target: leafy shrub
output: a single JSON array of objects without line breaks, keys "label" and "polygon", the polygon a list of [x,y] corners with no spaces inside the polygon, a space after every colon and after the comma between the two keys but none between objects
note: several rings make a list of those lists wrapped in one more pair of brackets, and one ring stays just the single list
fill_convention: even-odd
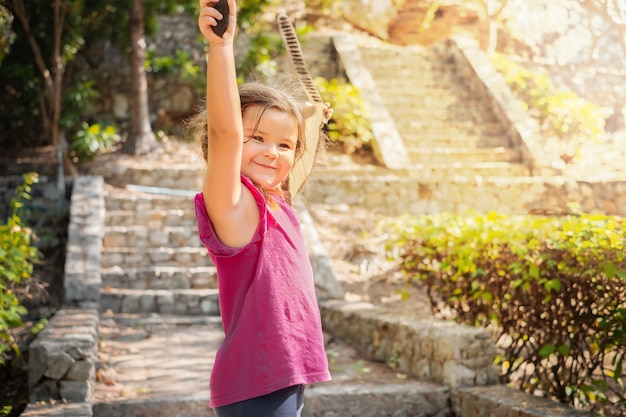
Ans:
[{"label": "leafy shrub", "polygon": [[122,140],[114,126],[108,126],[104,127],[97,123],[90,125],[84,121],[81,125],[81,129],[77,131],[73,140],[72,139],[70,154],[74,162],[85,161],[92,160],[96,155],[110,151]]},{"label": "leafy shrub", "polygon": [[15,34],[11,28],[14,18],[7,8],[0,4],[0,63],[9,52],[11,44],[15,41]]},{"label": "leafy shrub", "polygon": [[147,50],[144,65],[146,72],[156,75],[161,74],[175,74],[190,85],[198,95],[203,95],[205,83],[206,82],[204,73],[198,64],[188,52],[183,50],[176,50],[174,56],[157,56],[154,50]]},{"label": "leafy shrub", "polygon": [[347,82],[339,79],[334,79],[328,80],[316,76],[315,83],[325,101],[330,102],[333,109],[333,115],[328,124],[328,136],[334,143],[341,144],[346,152],[351,154],[367,146],[373,141],[374,137],[370,122],[369,113],[358,88]]},{"label": "leafy shrub", "polygon": [[626,220],[609,216],[581,214],[559,218],[541,217],[513,217],[490,213],[486,216],[478,215],[461,216],[445,214],[412,218],[400,228],[394,243],[402,248],[400,256],[403,270],[412,279],[424,281],[434,311],[447,314],[462,322],[492,328],[502,355],[497,358],[502,380],[529,392],[542,393],[574,406],[589,408],[607,415],[622,415],[626,409],[626,402],[622,372],[626,345]]},{"label": "leafy shrub", "polygon": [[331,16],[335,18],[342,15],[341,6],[341,2],[337,0],[305,0],[304,3],[307,9],[308,15],[316,15]]},{"label": "leafy shrub", "polygon": [[65,91],[63,98],[63,109],[60,121],[60,127],[69,132],[73,131],[80,127],[81,122],[84,118],[85,110],[91,108],[96,101],[102,96],[94,87],[94,80],[88,79],[83,75],[78,79],[74,79],[71,85],[69,85]]},{"label": "leafy shrub", "polygon": [[581,98],[575,93],[569,90],[557,89],[553,84],[545,72],[533,72],[510,60],[504,54],[494,54],[491,59],[498,71],[502,73],[506,82],[531,116],[538,120],[543,133],[548,139],[562,139],[565,144],[565,151],[572,156],[576,156],[580,145],[588,140],[599,140],[601,135],[604,131],[604,118],[599,106]]},{"label": "leafy shrub", "polygon": [[20,215],[20,210],[23,206],[22,200],[30,198],[31,185],[38,180],[37,174],[24,174],[25,183],[16,189],[16,196],[10,201],[11,212],[6,222],[0,224],[0,364],[5,364],[7,351],[13,350],[15,354],[19,354],[19,349],[12,336],[10,330],[22,325],[22,316],[27,313],[25,307],[21,305],[15,293],[15,287],[21,285],[31,277],[33,270],[33,263],[39,259],[40,253],[33,243],[33,231],[24,225]]}]

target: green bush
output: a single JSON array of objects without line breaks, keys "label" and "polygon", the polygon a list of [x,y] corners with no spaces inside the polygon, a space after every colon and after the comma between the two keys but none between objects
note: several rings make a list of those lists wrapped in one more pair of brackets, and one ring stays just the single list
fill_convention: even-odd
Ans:
[{"label": "green bush", "polygon": [[188,52],[181,50],[176,50],[174,56],[157,56],[154,50],[147,50],[146,57],[144,64],[147,73],[155,75],[166,74],[175,74],[191,86],[197,95],[203,96],[206,79],[204,73],[198,64]]},{"label": "green bush", "polygon": [[14,328],[22,326],[22,316],[27,313],[25,307],[21,305],[15,293],[15,288],[21,285],[31,277],[33,270],[33,264],[41,257],[38,249],[34,246],[32,230],[23,224],[20,211],[23,206],[22,200],[30,198],[31,185],[38,180],[37,174],[24,174],[25,183],[16,189],[16,195],[10,202],[11,212],[6,222],[0,224],[0,364],[4,364],[7,358],[7,354],[12,350],[15,354],[19,354],[19,349],[10,331]]},{"label": "green bush", "polygon": [[0,5],[0,63],[3,61],[4,57],[8,55],[11,45],[15,39],[15,34],[11,28],[14,18],[5,6]]},{"label": "green bush", "polygon": [[333,109],[333,115],[328,124],[328,130],[327,134],[331,141],[342,146],[345,152],[351,154],[365,147],[370,145],[374,138],[370,122],[369,113],[358,88],[347,82],[339,79],[334,79],[328,80],[316,76],[315,83],[325,101],[330,102]]},{"label": "green bush", "polygon": [[622,372],[626,345],[626,219],[600,215],[574,214],[558,218],[526,216],[515,217],[491,213],[487,215],[471,215],[463,216],[448,214],[414,217],[398,226],[394,245],[401,249],[402,268],[410,279],[424,281],[434,311],[450,315],[461,322],[492,328],[501,353],[497,360],[503,381],[532,393],[541,393],[577,407],[591,409],[605,415],[624,415],[626,403]]},{"label": "green bush", "polygon": [[494,54],[491,58],[492,62],[498,71],[502,73],[507,84],[529,114],[539,122],[542,132],[547,139],[558,139],[563,141],[565,152],[576,157],[581,144],[589,140],[599,140],[604,130],[604,117],[598,105],[587,101],[581,98],[575,93],[569,90],[556,88],[545,72],[533,72],[512,61],[502,54]]},{"label": "green bush", "polygon": [[77,131],[71,143],[70,155],[74,162],[90,161],[97,155],[111,151],[121,141],[121,137],[114,126],[102,126],[98,123],[90,125],[84,121],[81,125],[81,129]]}]

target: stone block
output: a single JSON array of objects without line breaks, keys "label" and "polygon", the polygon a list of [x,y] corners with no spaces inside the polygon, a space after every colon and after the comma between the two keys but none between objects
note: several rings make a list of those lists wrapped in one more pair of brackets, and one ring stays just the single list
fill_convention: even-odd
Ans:
[{"label": "stone block", "polygon": [[70,368],[65,376],[66,379],[72,381],[86,381],[91,380],[95,378],[95,363],[90,360],[79,360],[74,362]]},{"label": "stone block", "polygon": [[66,404],[62,403],[54,404],[40,403],[42,404],[29,404],[21,415],[21,417],[44,417],[42,416],[51,417],[92,417],[93,415],[91,405],[87,403],[76,403]]},{"label": "stone block", "polygon": [[[55,379],[59,380],[63,378],[67,373],[71,367],[75,362],[73,358],[64,351],[60,351],[56,349],[50,349],[51,351],[46,359],[46,369],[43,375],[51,379]],[[61,345],[57,346],[62,349]]]},{"label": "stone block", "polygon": [[75,381],[63,380],[59,382],[59,393],[61,400],[69,402],[84,402],[90,398],[92,391],[91,381]]},{"label": "stone block", "polygon": [[538,397],[518,390],[500,385],[479,387],[465,387],[451,390],[451,402],[453,415],[457,417],[474,417],[479,416],[490,417],[494,416],[501,417],[593,417],[595,414],[576,410],[566,405],[558,403],[550,399]]}]

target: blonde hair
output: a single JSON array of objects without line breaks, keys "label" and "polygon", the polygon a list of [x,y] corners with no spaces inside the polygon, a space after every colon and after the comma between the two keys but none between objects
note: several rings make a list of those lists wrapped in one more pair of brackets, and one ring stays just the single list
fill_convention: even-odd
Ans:
[{"label": "blonde hair", "polygon": [[[301,158],[306,146],[305,122],[311,107],[304,95],[293,91],[293,83],[288,87],[277,88],[256,82],[249,82],[239,85],[239,91],[242,115],[250,106],[260,107],[259,120],[267,109],[273,109],[291,116],[297,125],[297,139],[295,161]],[[194,139],[199,139],[201,143],[202,154],[205,162],[207,158],[208,143],[207,132],[207,119],[206,108],[202,110],[192,117],[188,124]],[[282,196],[291,206],[292,200],[289,190],[289,175],[281,184],[281,190],[271,190],[265,189],[255,184],[272,208],[277,208],[276,204],[271,194]],[[328,138],[321,128],[317,152],[323,152],[326,147]]]}]

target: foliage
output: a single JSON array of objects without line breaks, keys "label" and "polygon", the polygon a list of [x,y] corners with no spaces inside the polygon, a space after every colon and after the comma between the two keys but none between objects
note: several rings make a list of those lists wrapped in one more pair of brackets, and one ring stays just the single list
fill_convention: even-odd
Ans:
[{"label": "foliage", "polygon": [[[12,0],[4,3],[15,14],[12,29],[15,34],[15,39],[9,54],[0,67],[0,76],[5,87],[0,94],[0,142],[9,145],[35,146],[49,144],[54,138],[52,133],[56,126],[63,118],[62,111],[75,96],[63,94],[63,91],[73,84],[73,72],[65,70],[71,66],[77,54],[89,39],[94,38],[91,29],[101,17],[106,16],[106,0],[92,0],[87,8],[84,0],[59,0],[61,18],[54,13],[55,2],[44,0],[29,0],[26,12],[23,0]],[[54,38],[57,31],[59,36],[57,45]],[[59,62],[55,62],[56,51],[58,52]],[[56,111],[62,112],[57,120]],[[17,15],[16,10],[20,11],[21,15]]]},{"label": "foliage", "polygon": [[341,15],[341,2],[337,0],[305,0],[305,5],[310,12],[310,13],[315,14],[329,16],[331,16],[336,19],[338,15]]},{"label": "foliage", "polygon": [[11,45],[15,39],[15,34],[12,30],[11,27],[13,20],[13,16],[4,6],[0,5],[0,63],[2,63],[3,59],[9,52]]},{"label": "foliage", "polygon": [[317,76],[315,83],[325,101],[331,102],[333,110],[333,115],[328,124],[328,136],[333,142],[342,144],[346,152],[351,154],[372,142],[374,138],[370,122],[368,110],[358,88],[347,82],[339,79],[335,79],[327,80]]},{"label": "foliage", "polygon": [[144,66],[147,72],[154,75],[161,74],[175,74],[185,81],[201,95],[205,85],[205,76],[197,62],[193,59],[187,51],[180,50],[176,50],[174,56],[157,56],[154,50],[148,49]]},{"label": "foliage", "polygon": [[[0,77],[3,81],[4,87],[0,93],[0,143],[8,146],[37,146],[47,144],[50,139],[44,118],[51,108],[41,108],[44,102],[54,103],[55,99],[43,74],[51,73],[56,64],[52,61],[54,46],[54,30],[57,23],[52,12],[54,3],[47,0],[28,0],[27,26],[15,19],[11,27],[15,40],[7,57],[0,67]],[[85,93],[92,88],[93,79],[77,79],[73,66],[77,55],[86,48],[104,40],[119,46],[124,50],[129,50],[129,22],[131,2],[118,0],[89,0],[60,0],[61,8],[64,12],[60,35],[61,63],[63,67],[60,91],[61,101],[61,113],[58,122],[61,129],[77,130],[84,119],[80,110],[88,108],[89,101],[94,95],[74,94],[78,89]],[[156,18],[158,14],[188,11],[195,14],[197,1],[184,2],[168,0],[146,2],[145,15],[147,33],[156,31]],[[24,0],[13,0],[5,4],[17,8]],[[0,21],[0,40],[4,34],[4,27]],[[34,44],[40,52],[40,61],[33,49]],[[19,143],[13,138],[20,137]]]},{"label": "foliage", "polygon": [[73,83],[66,88],[64,92],[64,108],[59,122],[61,127],[67,131],[71,131],[77,129],[84,118],[84,112],[100,97],[100,93],[94,88],[94,81],[91,79],[82,78],[80,79],[75,79]]},{"label": "foliage", "polygon": [[[283,43],[280,36],[274,29],[273,31],[266,19],[260,19],[259,17],[267,7],[276,3],[276,0],[253,1],[249,0],[238,3],[238,16],[237,21],[239,30],[245,33],[250,38],[244,55],[237,58],[237,73],[240,74],[240,82],[244,79],[254,79],[265,80],[276,75],[278,71],[278,66],[274,58],[278,55]],[[297,33],[302,34],[302,32],[296,27]]]},{"label": "foliage", "polygon": [[24,174],[25,183],[16,189],[16,195],[10,202],[11,212],[6,222],[0,224],[0,364],[5,363],[7,351],[12,350],[18,355],[19,350],[11,334],[11,329],[22,325],[22,316],[27,313],[25,307],[21,305],[15,293],[15,287],[25,282],[31,277],[33,270],[33,263],[39,259],[40,253],[33,243],[33,233],[31,229],[25,226],[21,218],[22,199],[30,199],[30,186],[38,180],[37,174]]},{"label": "foliage", "polygon": [[244,55],[237,61],[237,73],[246,75],[239,78],[247,78],[265,80],[274,76],[278,73],[278,65],[274,58],[278,55],[282,44],[282,39],[278,33],[267,31],[262,31],[252,34],[248,46]]},{"label": "foliage", "polygon": [[599,140],[600,136],[604,130],[604,117],[598,105],[586,101],[570,90],[557,89],[545,72],[533,72],[510,60],[504,54],[494,54],[491,58],[494,65],[503,75],[506,82],[520,101],[525,110],[538,121],[545,136],[552,139],[556,138],[564,140],[569,146],[572,156],[576,155],[580,144],[588,140]]},{"label": "foliage", "polygon": [[82,162],[92,160],[96,155],[109,152],[122,140],[114,126],[103,126],[99,124],[90,124],[83,122],[80,129],[77,132],[72,142],[70,154],[74,162]]},{"label": "foliage", "polygon": [[451,313],[458,321],[493,328],[502,355],[497,359],[503,380],[532,393],[542,392],[565,403],[593,409],[606,415],[622,415],[626,409],[624,379],[622,374],[626,344],[626,219],[601,215],[573,214],[561,218],[539,217],[514,217],[490,213],[486,215],[461,216],[448,214],[416,217],[397,225],[398,232],[394,244],[401,248],[402,268],[411,279],[425,281],[434,311]]}]

